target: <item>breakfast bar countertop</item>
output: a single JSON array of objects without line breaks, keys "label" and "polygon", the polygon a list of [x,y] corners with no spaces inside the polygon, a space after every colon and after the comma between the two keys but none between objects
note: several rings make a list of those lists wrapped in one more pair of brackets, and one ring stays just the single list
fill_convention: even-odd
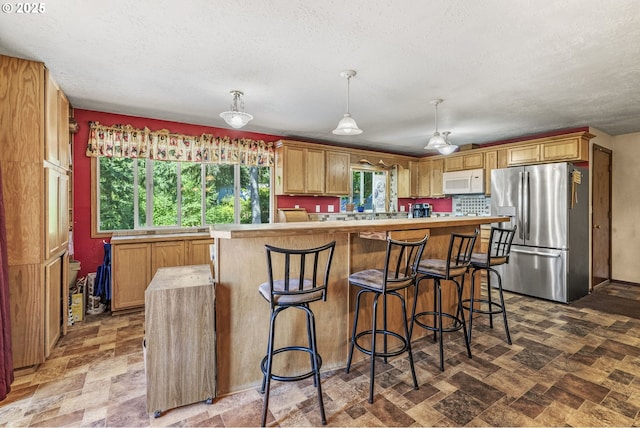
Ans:
[{"label": "breakfast bar countertop", "polygon": [[369,220],[348,220],[280,223],[258,224],[217,224],[211,226],[211,237],[216,238],[230,239],[239,238],[246,238],[278,236],[307,235],[317,233],[328,233],[377,232],[467,226],[486,224],[509,221],[509,217],[485,216],[457,216],[455,217],[439,217]]}]

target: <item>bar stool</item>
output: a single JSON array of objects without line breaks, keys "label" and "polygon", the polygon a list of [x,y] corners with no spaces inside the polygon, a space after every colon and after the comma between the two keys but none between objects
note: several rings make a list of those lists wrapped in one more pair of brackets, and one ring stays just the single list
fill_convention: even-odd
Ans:
[{"label": "bar stool", "polygon": [[[448,251],[446,259],[429,259],[421,260],[418,266],[414,300],[413,304],[410,333],[412,334],[414,323],[423,328],[434,332],[434,342],[439,336],[440,370],[444,371],[443,333],[456,331],[462,329],[469,358],[472,358],[462,305],[462,293],[464,286],[464,279],[469,267],[472,252],[478,232],[477,229],[474,234],[465,234],[451,233]],[[434,305],[433,310],[416,313],[416,309],[420,283],[426,279],[432,279],[434,284]],[[442,293],[441,284],[442,280],[454,282],[457,290],[456,313],[452,314],[445,312],[442,306]],[[428,316],[433,316],[433,325],[429,325],[419,319]],[[452,320],[452,325],[445,327],[443,326],[443,317]]]},{"label": "bar stool", "polygon": [[[265,245],[267,257],[268,281],[259,285],[259,293],[269,302],[271,310],[267,355],[261,360],[261,369],[263,373],[263,380],[260,392],[264,394],[264,402],[261,426],[265,427],[268,409],[270,385],[271,379],[287,382],[303,380],[314,376],[314,385],[317,389],[322,425],[326,424],[320,379],[320,369],[322,361],[317,349],[315,320],[314,315],[309,306],[311,302],[321,300],[326,301],[327,284],[335,245],[335,241],[322,246],[308,249],[286,249]],[[305,311],[308,346],[290,346],[274,349],[275,322],[278,315],[289,307]],[[302,374],[290,376],[281,375],[272,373],[273,356],[290,351],[300,351],[310,353],[311,370]],[[274,279],[273,270],[282,271],[281,279]]]},{"label": "bar stool", "polygon": [[[509,331],[505,306],[504,302],[501,275],[493,266],[507,264],[509,260],[511,245],[514,238],[517,226],[512,229],[493,227],[491,229],[488,249],[487,253],[473,253],[471,259],[472,274],[471,291],[470,298],[463,300],[463,307],[469,311],[469,323],[468,332],[469,339],[471,341],[473,316],[474,313],[489,314],[490,328],[493,328],[493,316],[502,313],[508,345],[512,344]],[[483,270],[487,271],[487,293],[486,298],[475,299],[474,297],[476,272]],[[496,275],[498,282],[498,294],[500,303],[494,302],[492,298],[491,275],[492,271]]]},{"label": "bar stool", "polygon": [[[353,273],[349,277],[349,284],[359,288],[356,299],[355,315],[351,337],[346,373],[350,371],[354,348],[371,357],[370,362],[370,374],[369,403],[373,403],[373,398],[375,371],[375,357],[383,357],[386,365],[388,358],[407,352],[415,390],[418,386],[413,360],[405,300],[403,295],[399,291],[414,285],[417,274],[416,270],[424,249],[428,236],[418,241],[399,241],[388,238],[384,265],[383,269],[369,269]],[[388,326],[387,296],[393,296],[398,298],[402,306],[403,334],[390,330]],[[372,329],[357,332],[362,297],[366,295],[373,295]],[[382,329],[378,328],[378,300],[382,295]],[[377,348],[377,336],[382,338],[382,349]],[[370,348],[360,340],[366,337],[370,339]],[[394,346],[390,348],[388,338],[393,338]]]}]

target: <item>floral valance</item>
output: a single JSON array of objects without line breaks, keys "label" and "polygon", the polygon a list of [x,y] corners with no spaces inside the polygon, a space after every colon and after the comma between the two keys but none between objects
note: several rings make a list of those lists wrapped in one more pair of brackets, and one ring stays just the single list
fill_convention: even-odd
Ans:
[{"label": "floral valance", "polygon": [[217,137],[207,134],[192,136],[171,133],[167,130],[151,131],[147,128],[137,129],[129,125],[102,126],[97,122],[91,122],[90,127],[88,144],[86,153],[87,157],[112,157],[145,158],[164,161],[175,161],[230,164],[239,164],[251,166],[274,166],[274,151],[272,143],[260,140],[244,139],[232,139],[228,137]]}]

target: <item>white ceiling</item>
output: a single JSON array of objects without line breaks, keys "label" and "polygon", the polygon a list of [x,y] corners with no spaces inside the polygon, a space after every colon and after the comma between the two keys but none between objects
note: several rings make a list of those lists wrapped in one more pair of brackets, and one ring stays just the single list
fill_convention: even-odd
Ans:
[{"label": "white ceiling", "polygon": [[[636,0],[262,0],[147,0],[125,1],[56,0],[43,2],[46,12],[39,14],[0,13],[0,53],[44,62],[76,108],[104,111],[226,128],[218,113],[229,109],[232,88],[244,91],[245,110],[256,117],[242,130],[418,155],[425,154],[423,148],[434,129],[434,107],[428,102],[436,97],[445,99],[438,109],[439,131],[451,131],[450,140],[456,144],[483,143],[567,128],[591,126],[613,135],[640,131],[640,1]],[[336,136],[331,133],[346,110],[346,81],[339,73],[348,68],[358,72],[351,82],[350,111],[364,133],[358,136]]]}]

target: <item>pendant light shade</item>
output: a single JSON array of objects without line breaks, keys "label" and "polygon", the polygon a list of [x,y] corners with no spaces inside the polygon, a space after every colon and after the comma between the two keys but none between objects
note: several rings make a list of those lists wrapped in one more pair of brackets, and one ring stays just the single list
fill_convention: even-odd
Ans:
[{"label": "pendant light shade", "polygon": [[337,128],[333,130],[333,134],[340,135],[357,135],[363,132],[357,125],[356,121],[352,117],[349,111],[349,88],[350,78],[356,76],[356,71],[352,70],[344,70],[340,75],[347,79],[347,111],[339,122]]},{"label": "pendant light shade", "polygon": [[437,149],[440,154],[447,155],[452,153],[458,149],[458,145],[450,144],[448,140],[448,135],[451,133],[448,131],[442,133],[445,143],[445,145],[441,146]]},{"label": "pendant light shade", "polygon": [[423,148],[426,150],[436,150],[442,154],[450,154],[457,150],[458,146],[452,144],[448,141],[447,137],[451,132],[443,132],[441,135],[438,129],[438,118],[437,114],[438,106],[444,100],[440,99],[435,99],[430,102],[435,108],[435,131],[433,135],[429,140],[427,145]]},{"label": "pendant light shade", "polygon": [[[220,113],[219,117],[223,118],[228,125],[236,129],[244,127],[247,123],[253,119],[253,115],[244,112],[244,104],[241,98],[244,94],[238,90],[233,90],[229,92],[233,95],[233,100],[231,106],[231,110]],[[238,101],[240,104],[240,111],[238,108]]]}]

